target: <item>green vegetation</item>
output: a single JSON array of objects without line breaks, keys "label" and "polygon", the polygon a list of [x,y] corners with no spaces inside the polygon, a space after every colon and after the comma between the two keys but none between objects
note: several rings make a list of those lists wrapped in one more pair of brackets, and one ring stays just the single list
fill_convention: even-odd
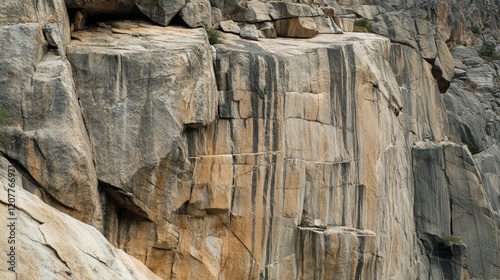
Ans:
[{"label": "green vegetation", "polygon": [[463,243],[460,237],[451,235],[441,236],[439,242],[444,244],[449,247],[453,245],[454,244],[463,244]]},{"label": "green vegetation", "polygon": [[353,31],[356,32],[361,32],[366,33],[370,32],[372,25],[370,21],[364,18],[358,20],[356,20],[354,24],[354,28]]},{"label": "green vegetation", "polygon": [[466,143],[468,149],[472,155],[476,154],[482,151],[473,143],[471,143],[465,142],[465,145]]},{"label": "green vegetation", "polygon": [[209,43],[212,45],[221,43],[220,42],[220,36],[219,32],[215,29],[213,28],[211,28],[207,30],[208,37]]},{"label": "green vegetation", "polygon": [[[0,106],[0,126],[5,126],[11,123],[11,119],[8,115],[8,113],[6,109]],[[5,146],[9,144],[10,142],[10,137],[4,133],[0,131],[0,144],[1,146]]]},{"label": "green vegetation", "polygon": [[10,123],[11,121],[10,116],[9,118],[7,110],[4,107],[0,106],[0,126],[6,125]]},{"label": "green vegetation", "polygon": [[479,26],[473,25],[470,28],[469,26],[469,30],[473,33],[477,35],[480,35],[481,34],[481,30]]},{"label": "green vegetation", "polygon": [[483,40],[483,44],[481,48],[478,52],[478,54],[484,58],[488,58],[491,60],[500,60],[500,53],[499,55],[496,51],[496,43],[492,41],[489,41]]}]

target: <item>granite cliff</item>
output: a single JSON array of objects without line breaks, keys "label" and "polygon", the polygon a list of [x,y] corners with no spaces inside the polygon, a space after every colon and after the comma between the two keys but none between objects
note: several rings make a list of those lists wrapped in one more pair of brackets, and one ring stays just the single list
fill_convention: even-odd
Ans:
[{"label": "granite cliff", "polygon": [[[344,1],[322,0],[287,1],[149,0],[7,0],[0,3],[0,152],[0,215],[5,223],[16,217],[15,237],[16,269],[18,279],[294,279],[500,279],[500,64],[499,60],[500,18],[498,1],[475,0],[419,1]],[[5,262],[0,268],[1,279],[16,279]],[[12,252],[7,233],[0,243],[2,252]],[[15,189],[15,205],[9,195]]]}]

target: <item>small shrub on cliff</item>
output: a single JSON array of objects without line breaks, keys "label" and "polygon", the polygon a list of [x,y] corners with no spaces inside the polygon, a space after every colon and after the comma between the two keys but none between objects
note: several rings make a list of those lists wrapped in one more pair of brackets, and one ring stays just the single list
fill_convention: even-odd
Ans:
[{"label": "small shrub on cliff", "polygon": [[468,149],[472,155],[474,155],[480,152],[481,152],[479,148],[480,147],[478,147],[473,143],[466,143]]},{"label": "small shrub on cliff", "polygon": [[480,35],[481,34],[481,30],[479,26],[473,25],[470,28],[469,26],[469,30],[473,33],[477,35]]},{"label": "small shrub on cliff", "polygon": [[[0,106],[0,127],[3,126],[7,125],[11,123],[11,120],[6,109]],[[0,145],[3,146],[8,145],[10,142],[10,137],[1,131],[0,132]]]},{"label": "small shrub on cliff", "polygon": [[6,109],[5,108],[0,106],[0,126],[2,126],[6,125],[10,123],[10,118]]},{"label": "small shrub on cliff", "polygon": [[212,45],[221,43],[220,42],[220,37],[219,33],[216,29],[212,28],[209,28],[207,31],[209,43]]},{"label": "small shrub on cliff", "polygon": [[450,246],[451,246],[454,244],[463,244],[463,243],[460,237],[451,235],[448,235],[440,237],[440,243],[442,243],[449,247]]},{"label": "small shrub on cliff", "polygon": [[368,20],[364,18],[361,19],[357,20],[356,20],[354,24],[354,28],[353,31],[356,32],[361,32],[366,33],[370,32],[371,26],[371,22]]},{"label": "small shrub on cliff", "polygon": [[481,48],[478,52],[479,55],[483,57],[486,57],[492,59],[496,59],[494,60],[500,59],[500,55],[496,53],[496,43],[492,41],[488,41],[484,40]]}]

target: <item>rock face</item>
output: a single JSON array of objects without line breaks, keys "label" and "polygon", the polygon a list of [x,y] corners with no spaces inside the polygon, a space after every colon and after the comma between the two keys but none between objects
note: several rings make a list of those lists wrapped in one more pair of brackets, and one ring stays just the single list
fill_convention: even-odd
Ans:
[{"label": "rock face", "polygon": [[[36,197],[24,190],[24,185],[29,179],[24,177],[4,158],[0,156],[0,216],[3,221],[14,222],[14,227],[8,228],[16,233],[5,236],[14,236],[9,243],[2,241],[0,245],[2,252],[15,252],[17,276],[7,269],[7,265],[2,265],[0,269],[0,276],[4,279],[72,279],[76,277],[80,279],[95,279],[101,277],[108,279],[161,279],[149,270],[146,266],[123,251],[113,247],[98,230],[52,208]],[[8,201],[14,197],[8,195],[14,195],[17,208],[13,207]],[[12,181],[16,182],[14,189],[8,185]],[[6,218],[16,218],[16,220],[10,220]],[[10,247],[14,245],[14,250]]]},{"label": "rock face", "polygon": [[294,18],[290,19],[285,19],[279,20],[275,22],[275,27],[277,35],[281,37],[310,38],[316,36],[319,32],[315,22],[312,18]]},{"label": "rock face", "polygon": [[193,27],[201,27],[210,28],[212,20],[211,17],[211,8],[209,0],[195,0],[187,2],[186,6],[180,11],[180,16],[188,26]]},{"label": "rock face", "polygon": [[[64,6],[58,1],[53,3],[47,2],[40,6],[30,5],[16,6],[17,1],[7,1],[2,4],[15,10],[11,18],[2,18],[2,22],[13,24],[0,26],[2,53],[0,59],[4,62],[0,71],[4,77],[1,81],[2,92],[1,107],[6,110],[9,120],[4,130],[7,140],[1,141],[2,151],[14,160],[22,164],[35,180],[40,196],[62,211],[100,228],[101,218],[95,168],[89,153],[91,149],[75,92],[69,63],[65,59],[66,44],[69,40],[69,22]],[[47,26],[53,39],[58,37],[59,50],[47,52],[50,42],[46,41],[43,32]],[[18,23],[19,19],[34,22],[26,23]],[[28,20],[25,15],[31,16]]]},{"label": "rock face", "polygon": [[[134,23],[114,23],[115,28],[110,30],[102,29],[73,33],[79,40],[72,43],[68,48],[68,57],[75,73],[75,84],[83,110],[83,114],[93,146],[99,180],[111,185],[123,188],[128,192],[142,184],[148,185],[148,178],[158,171],[153,171],[179,144],[181,134],[184,127],[197,127],[206,125],[214,120],[216,107],[216,89],[211,62],[211,57],[204,33],[198,30],[169,29],[169,33],[160,28],[150,25],[140,26]],[[146,197],[138,198],[144,202],[150,201],[155,194],[151,188]],[[185,51],[179,49],[177,44],[182,44]],[[113,135],[123,135],[119,139]],[[96,45],[97,40],[103,43]]]},{"label": "rock face", "polygon": [[[500,261],[500,252],[494,248],[500,248],[500,232],[498,226],[499,217],[490,203],[478,170],[475,165],[470,153],[465,147],[447,143],[437,145],[425,143],[418,143],[413,152],[415,179],[415,211],[418,234],[429,254],[432,274],[435,278],[456,279],[463,279],[464,270],[460,267],[468,267],[471,278],[495,279],[500,277],[497,265]],[[467,256],[466,261],[458,259],[460,266],[453,268],[453,259],[459,257],[464,250],[455,246],[462,244],[477,244],[466,248]],[[452,236],[456,236],[455,244],[445,244]]]},{"label": "rock face", "polygon": [[[70,32],[69,19],[62,1],[25,2],[3,1],[0,16],[0,74],[0,173],[2,217],[7,220],[8,161],[15,166],[19,188],[20,250],[19,268],[25,273],[46,278],[96,278],[96,273],[110,279],[491,279],[500,278],[500,134],[500,64],[483,60],[471,47],[479,40],[465,28],[467,20],[476,15],[486,38],[495,38],[496,15],[480,12],[471,15],[462,1],[433,2],[393,0],[379,4],[372,1],[235,1],[204,0],[66,1],[67,6],[88,16],[87,24]],[[139,19],[107,21],[94,16],[99,13],[127,17],[134,6],[160,25],[167,25],[176,17],[195,29],[178,26],[163,27]],[[228,32],[221,35],[220,43],[210,47],[205,29],[213,26]],[[380,34],[342,32],[336,24],[348,31],[365,24],[366,29]],[[485,8],[485,1],[472,1],[475,6]],[[89,224],[85,226],[65,214]],[[0,240],[3,250],[9,245]]]}]

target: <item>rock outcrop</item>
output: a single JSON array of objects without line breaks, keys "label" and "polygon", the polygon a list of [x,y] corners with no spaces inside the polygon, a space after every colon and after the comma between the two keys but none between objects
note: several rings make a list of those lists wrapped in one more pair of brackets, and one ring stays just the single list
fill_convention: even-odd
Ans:
[{"label": "rock outcrop", "polygon": [[[18,197],[19,277],[64,278],[187,279],[500,279],[500,101],[500,65],[482,58],[470,47],[479,47],[477,34],[467,29],[467,21],[476,16],[484,38],[496,38],[498,15],[467,9],[464,1],[429,2],[419,1],[374,3],[370,1],[243,1],[195,0],[65,1],[70,13],[82,16],[78,26],[72,26],[62,0],[22,3],[12,0],[0,4],[0,74],[0,150],[1,218],[7,219],[8,164],[14,165],[19,189]],[[130,17],[139,11],[155,22]],[[221,36],[212,47],[208,35]],[[473,1],[475,7],[485,8],[486,1]],[[13,276],[2,266],[2,277]],[[104,20],[110,14],[123,19]]]},{"label": "rock outcrop", "polygon": [[[464,279],[464,273],[469,273],[473,279],[496,279],[500,277],[497,265],[500,261],[500,253],[496,248],[500,248],[500,231],[498,226],[499,216],[494,207],[490,204],[489,197],[478,170],[469,151],[465,147],[448,143],[432,144],[418,142],[413,152],[415,179],[415,212],[418,235],[429,254],[429,261],[431,265],[431,273],[435,278],[454,279]],[[466,250],[467,258],[461,258]],[[463,246],[463,244],[474,244],[474,246]],[[458,266],[454,265],[458,256]],[[436,266],[441,268],[436,271]]]},{"label": "rock outcrop", "polygon": [[[5,241],[0,242],[0,249],[5,255],[14,252],[14,263],[12,267],[17,274],[12,273],[4,263],[0,268],[0,275],[2,279],[94,279],[100,278],[111,279],[161,279],[152,272],[142,263],[120,250],[113,247],[97,229],[60,212],[47,205],[37,197],[24,190],[30,179],[25,177],[8,161],[0,156],[0,218],[8,224],[9,234],[5,230]],[[15,242],[6,242],[7,237],[13,237],[8,239]],[[13,183],[14,187],[8,185]]]},{"label": "rock outcrop", "polygon": [[[0,106],[5,109],[9,120],[4,130],[8,138],[1,143],[3,152],[22,165],[36,181],[41,197],[62,211],[100,228],[101,218],[95,168],[90,155],[91,148],[75,90],[69,63],[65,59],[65,50],[70,38],[69,29],[69,21],[62,1],[45,2],[39,5],[32,4],[20,5],[18,1],[7,1],[1,5],[13,10],[9,16],[1,19],[0,33],[2,34],[0,59],[4,62],[0,71],[3,77],[1,81],[2,95]],[[51,46],[44,35],[47,26],[53,38],[60,37],[59,46]]]}]

